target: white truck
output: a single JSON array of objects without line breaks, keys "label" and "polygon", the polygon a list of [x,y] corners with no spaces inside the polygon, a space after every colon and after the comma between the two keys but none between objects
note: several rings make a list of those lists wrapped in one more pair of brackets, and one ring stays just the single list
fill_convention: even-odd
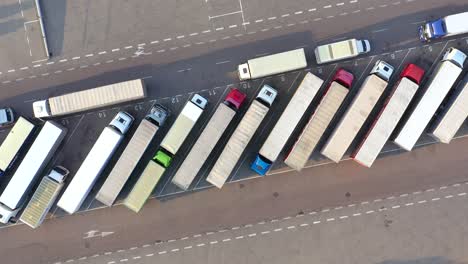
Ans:
[{"label": "white truck", "polygon": [[51,170],[49,174],[42,179],[40,183],[22,214],[21,213],[20,221],[24,223],[33,228],[37,228],[41,225],[59,194],[61,190],[64,185],[64,181],[69,173],[69,171],[63,167],[57,166]]},{"label": "white truck", "polygon": [[135,80],[127,81],[99,87],[91,89],[75,92],[49,98],[45,100],[37,101],[33,103],[33,111],[36,118],[45,118],[66,115],[97,108],[100,108],[128,101],[137,100],[146,97],[146,90],[142,79],[137,79]]},{"label": "white truck", "polygon": [[3,192],[0,197],[0,223],[8,223],[18,212],[21,209],[29,195],[29,191],[35,183],[36,179],[55,153],[66,134],[66,129],[51,121],[47,121],[44,125],[34,141]]},{"label": "white truck", "polygon": [[261,148],[250,168],[260,175],[265,175],[271,167],[278,157],[281,151],[289,138],[302,118],[312,101],[314,99],[323,83],[323,80],[309,72],[305,76],[283,112]]},{"label": "white truck", "polygon": [[134,120],[132,116],[125,112],[119,112],[113,119],[107,127],[105,127],[83,162],[62,195],[57,205],[59,207],[68,213],[71,214],[75,213],[80,207],[86,198],[98,178],[113,155],[115,151],[120,144],[131,125]]},{"label": "white truck", "polygon": [[378,60],[369,75],[365,80],[357,94],[335,128],[322,149],[321,154],[335,162],[339,162],[355,138],[387,86],[394,69],[389,63]]},{"label": "white truck", "polygon": [[11,167],[18,155],[27,143],[28,139],[30,138],[34,131],[35,125],[30,122],[26,119],[20,116],[0,147],[0,177]]},{"label": "white truck", "polygon": [[111,206],[115,201],[120,192],[139,162],[141,158],[146,151],[159,129],[164,123],[169,114],[168,110],[159,104],[155,104],[152,108],[147,116],[143,119],[130,140],[128,144],[99,191],[96,196],[96,199],[107,206]]},{"label": "white truck", "polygon": [[196,93],[191,100],[187,102],[175,121],[162,141],[153,159],[149,161],[142,173],[128,195],[124,200],[123,204],[131,210],[138,213],[142,208],[166,170],[170,165],[174,157],[184,142],[207,107],[208,101],[203,97]]},{"label": "white truck", "polygon": [[468,33],[468,12],[464,12],[447,16],[434,21],[429,22],[419,27],[419,32],[420,40],[424,42],[445,37]]},{"label": "white truck", "polygon": [[393,132],[406,110],[412,100],[418,89],[424,74],[424,70],[414,64],[409,64],[401,73],[399,82],[395,85],[391,93],[377,117],[374,121],[363,140],[355,151],[351,156],[355,161],[364,166],[371,167],[374,162]]},{"label": "white truck", "polygon": [[326,90],[318,106],[287,156],[284,161],[286,165],[298,171],[302,170],[305,166],[309,158],[317,146],[320,140],[323,136],[346,97],[352,84],[354,77],[351,73],[343,69],[339,69],[336,73]]},{"label": "white truck", "polygon": [[184,190],[187,190],[218,142],[246,98],[245,94],[236,89],[232,89],[223,102],[216,108],[215,112],[199,137],[172,179],[172,183]]},{"label": "white truck", "polygon": [[424,94],[405,122],[404,124],[395,137],[394,141],[398,146],[410,152],[422,134],[439,107],[461,73],[463,69],[463,65],[466,59],[466,55],[462,52],[454,48],[449,48],[444,55],[443,58],[433,73]]},{"label": "white truck", "polygon": [[448,144],[452,140],[456,133],[464,123],[468,115],[468,76],[467,74],[460,84],[458,88],[454,93],[449,99],[448,103],[443,110],[438,116],[436,122],[432,126],[430,130],[430,134],[441,142]]},{"label": "white truck", "polygon": [[210,172],[206,180],[215,186],[221,188],[227,180],[255,133],[269,111],[277,95],[277,91],[268,85],[264,85],[255,99],[250,106],[240,122],[224,147],[219,157]]},{"label": "white truck", "polygon": [[241,64],[238,67],[238,76],[241,81],[246,80],[260,78],[268,76],[301,69],[307,67],[307,63],[304,48],[284,52],[266,56],[248,60],[247,63]]},{"label": "white truck", "polygon": [[370,52],[371,49],[369,41],[367,40],[347,39],[349,40],[345,40],[329,44],[322,45],[317,47],[314,51],[316,58],[317,64],[321,64],[356,57],[356,56]]}]

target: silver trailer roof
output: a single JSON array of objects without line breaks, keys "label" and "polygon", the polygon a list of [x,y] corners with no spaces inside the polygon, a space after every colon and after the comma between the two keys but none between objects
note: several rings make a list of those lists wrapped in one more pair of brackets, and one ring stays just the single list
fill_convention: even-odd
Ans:
[{"label": "silver trailer roof", "polygon": [[123,135],[118,132],[114,129],[106,127],[100,135],[78,170],[72,179],[72,180],[61,197],[57,205],[70,214],[75,213],[80,207],[102,171],[106,166],[111,157],[123,138]]},{"label": "silver trailer roof", "polygon": [[221,188],[230,175],[245,149],[263,120],[269,109],[268,107],[256,100],[254,100],[239,124],[225,146],[223,150],[209,174],[206,180],[219,188]]},{"label": "silver trailer roof", "polygon": [[299,171],[303,168],[322,137],[326,129],[329,125],[345,98],[349,91],[349,89],[334,81],[327,92],[322,99],[317,108],[291,150],[285,160],[285,164],[294,169]]},{"label": "silver trailer roof", "polygon": [[272,162],[276,160],[287,141],[301,119],[322,85],[323,84],[323,80],[311,73],[307,73],[302,81],[271,132],[258,153]]},{"label": "silver trailer roof", "polygon": [[[137,79],[103,86],[91,89],[80,91],[58,96],[52,97],[48,99],[51,116],[64,115],[89,110],[95,108],[99,108],[128,101],[145,98],[146,94],[144,83],[142,79]],[[35,113],[39,113],[42,111],[35,109]],[[40,107],[39,104],[35,104],[34,107]]]},{"label": "silver trailer roof", "polygon": [[235,115],[236,112],[225,104],[221,103],[218,107],[196,142],[185,159],[173,178],[172,183],[185,190],[189,188],[190,185],[214,148]]},{"label": "silver trailer roof", "polygon": [[37,228],[44,220],[46,216],[58,195],[63,186],[63,182],[58,182],[47,176],[45,176],[41,181],[39,185],[31,199],[22,214],[19,220],[33,228]]},{"label": "silver trailer roof", "polygon": [[[203,112],[207,102],[206,99],[196,94],[191,101],[187,102],[161,143],[161,147],[173,154],[175,154],[183,143],[186,138],[189,134]],[[196,103],[197,100],[201,102]]]},{"label": "silver trailer roof", "polygon": [[449,100],[450,104],[445,107],[444,111],[440,115],[440,116],[432,127],[431,134],[441,142],[448,144],[452,140],[456,133],[464,123],[468,115],[468,76],[467,74],[460,84],[459,88],[452,96]]},{"label": "silver trailer roof", "polygon": [[35,126],[31,122],[20,116],[4,141],[2,143],[0,147],[0,170],[3,171],[7,170],[7,169],[18,154],[21,148],[22,148],[33,131]]},{"label": "silver trailer roof", "polygon": [[41,170],[45,167],[56,150],[62,141],[66,133],[66,129],[51,121],[47,121],[44,125],[17,169],[0,197],[0,202],[12,209],[18,208],[21,204],[23,198],[34,183]]},{"label": "silver trailer roof", "polygon": [[449,61],[443,61],[437,67],[428,83],[428,87],[420,100],[406,121],[394,140],[395,143],[404,149],[410,151],[414,146],[421,135],[424,131],[430,121],[447,94],[460,74],[462,69]]},{"label": "silver trailer roof", "polygon": [[96,199],[108,206],[112,205],[142,157],[158,130],[158,126],[146,119],[143,119],[120,157],[96,196]]},{"label": "silver trailer roof", "polygon": [[375,105],[387,86],[387,82],[374,74],[370,74],[365,80],[359,91],[333,131],[321,151],[322,154],[335,162],[339,162],[364,124]]},{"label": "silver trailer roof", "polygon": [[[303,48],[275,54],[248,60],[248,69],[250,73],[250,78],[253,79],[295,70],[300,69],[307,67],[307,63],[304,49]],[[241,77],[241,79],[249,79],[245,78]]]},{"label": "silver trailer roof", "polygon": [[138,213],[141,209],[153,191],[165,171],[165,168],[153,161],[149,161],[143,172],[139,178],[137,182],[123,202],[125,206],[133,211]]},{"label": "silver trailer roof", "polygon": [[384,107],[371,127],[361,144],[358,148],[353,156],[354,160],[367,167],[371,167],[371,166],[386,143],[409,105],[419,86],[412,81],[406,78],[402,78],[395,88]]}]

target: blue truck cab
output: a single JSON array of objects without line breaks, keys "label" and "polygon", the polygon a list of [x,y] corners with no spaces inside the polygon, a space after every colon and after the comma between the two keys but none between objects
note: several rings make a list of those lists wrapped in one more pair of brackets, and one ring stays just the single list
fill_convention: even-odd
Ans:
[{"label": "blue truck cab", "polygon": [[254,161],[251,165],[251,169],[260,175],[263,176],[267,173],[270,168],[272,164],[273,163],[259,154],[258,153]]},{"label": "blue truck cab", "polygon": [[447,33],[444,19],[442,18],[437,20],[426,23],[426,24],[419,27],[419,34],[420,40],[424,42],[428,41],[432,39],[436,39],[444,37]]}]

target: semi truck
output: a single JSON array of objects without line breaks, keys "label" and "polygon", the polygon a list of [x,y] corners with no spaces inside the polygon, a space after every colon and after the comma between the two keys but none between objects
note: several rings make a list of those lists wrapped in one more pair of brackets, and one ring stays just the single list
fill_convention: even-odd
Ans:
[{"label": "semi truck", "polygon": [[257,58],[248,60],[247,63],[241,64],[238,67],[238,76],[241,81],[259,78],[282,73],[296,70],[301,69],[307,67],[307,63],[304,49],[302,48],[275,54]]},{"label": "semi truck", "polygon": [[140,177],[128,195],[124,200],[123,204],[132,211],[138,213],[142,208],[166,170],[171,164],[174,157],[184,142],[207,107],[208,102],[205,98],[198,94],[195,94],[190,101],[188,101],[162,141],[153,159],[149,161]]},{"label": "semi truck", "polygon": [[146,151],[159,129],[165,122],[169,114],[168,110],[164,107],[162,105],[156,104],[151,109],[149,114],[143,119],[134,133],[128,144],[96,196],[96,199],[107,206],[111,206],[114,202],[125,184],[138,164],[141,158]]},{"label": "semi truck", "polygon": [[187,190],[192,182],[215,147],[221,137],[222,136],[246,98],[245,94],[236,89],[232,89],[225,99],[224,102],[219,105],[198,139],[192,148],[173,178],[171,182],[183,190]]},{"label": "semi truck", "polygon": [[58,96],[51,97],[45,100],[37,101],[33,103],[33,110],[35,118],[46,118],[71,114],[97,108],[101,108],[112,105],[128,101],[137,100],[146,97],[146,90],[142,79],[137,79],[135,80],[127,81],[76,92],[66,94]]},{"label": "semi truck", "polygon": [[305,166],[309,158],[317,146],[320,140],[323,136],[346,97],[352,84],[354,77],[351,73],[343,69],[339,69],[335,74],[325,92],[319,104],[295,143],[284,160],[286,165],[298,171],[302,170]]},{"label": "semi truck", "polygon": [[42,128],[24,157],[22,161],[14,173],[10,181],[4,190],[0,197],[0,222],[5,224],[12,220],[20,210],[29,196],[29,191],[35,183],[38,176],[53,156],[64,138],[66,133],[66,129],[51,121],[47,121]]},{"label": "semi truck", "polygon": [[43,222],[49,211],[59,194],[61,190],[64,185],[64,182],[69,172],[66,168],[60,166],[56,166],[42,179],[40,183],[26,207],[20,217],[20,221],[26,224],[32,228],[36,228],[40,226]]},{"label": "semi truck", "polygon": [[358,163],[367,167],[371,167],[374,162],[393,132],[416,93],[418,89],[424,74],[424,70],[414,64],[408,64],[401,74],[399,80],[392,90],[383,107],[380,112],[356,150],[351,156]]},{"label": "semi truck", "polygon": [[446,52],[434,71],[429,81],[424,94],[415,107],[409,116],[405,121],[401,129],[398,131],[394,141],[397,145],[410,152],[422,134],[444,99],[463,70],[463,65],[466,59],[466,55],[462,52],[454,48],[449,48]]},{"label": "semi truck", "polygon": [[329,44],[318,46],[314,51],[316,58],[317,64],[321,64],[341,60],[356,57],[356,56],[370,52],[371,48],[369,41],[367,40],[347,39],[349,40],[345,40]]},{"label": "semi truck", "polygon": [[268,85],[264,85],[254,100],[224,147],[214,166],[211,170],[206,180],[210,183],[219,188],[223,186],[234,169],[244,151],[267,114],[273,103],[277,95],[277,91]]},{"label": "semi truck", "polygon": [[431,129],[430,130],[430,134],[435,138],[441,142],[447,144],[451,141],[466,119],[468,115],[468,76],[467,74],[458,87],[458,88],[449,99],[447,104],[443,110],[438,116]]},{"label": "semi truck", "polygon": [[323,80],[309,72],[305,76],[272,130],[260,150],[251,166],[251,169],[260,175],[265,175],[271,167],[278,157],[281,151],[289,138],[302,118],[313,99],[314,99],[323,83]]},{"label": "semi truck", "polygon": [[419,27],[419,36],[421,41],[424,42],[445,37],[468,33],[468,12],[464,12],[447,16],[434,21],[430,21]]},{"label": "semi truck", "polygon": [[391,65],[383,61],[379,60],[375,65],[357,93],[350,105],[344,114],[321,150],[321,154],[335,162],[339,162],[355,138],[373,109],[375,105],[386,88],[394,69]]},{"label": "semi truck", "polygon": [[5,139],[0,147],[0,176],[2,176],[12,165],[19,154],[24,148],[27,144],[28,139],[32,136],[35,126],[35,125],[30,122],[26,119],[20,116],[17,121]]},{"label": "semi truck", "polygon": [[109,125],[105,127],[83,162],[62,195],[57,205],[59,207],[68,213],[71,214],[75,213],[80,207],[88,195],[101,173],[104,169],[113,155],[115,151],[120,144],[131,125],[134,119],[131,115],[125,112],[119,112],[112,120]]}]

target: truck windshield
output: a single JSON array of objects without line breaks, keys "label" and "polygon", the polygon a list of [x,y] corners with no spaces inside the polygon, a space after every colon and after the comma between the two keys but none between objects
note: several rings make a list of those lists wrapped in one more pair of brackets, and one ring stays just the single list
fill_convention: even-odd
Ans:
[{"label": "truck windshield", "polygon": [[444,24],[443,20],[439,20],[434,22],[433,22],[431,27],[432,31],[434,37],[441,37],[445,35],[446,33],[445,22]]}]

